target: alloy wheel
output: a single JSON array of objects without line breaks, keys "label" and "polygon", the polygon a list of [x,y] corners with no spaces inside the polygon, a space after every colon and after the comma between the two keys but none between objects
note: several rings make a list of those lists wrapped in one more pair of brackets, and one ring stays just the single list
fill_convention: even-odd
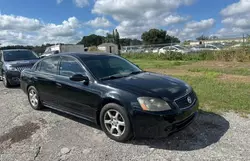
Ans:
[{"label": "alloy wheel", "polygon": [[116,110],[112,109],[111,109],[107,111],[106,111],[104,115],[104,123],[106,128],[111,135],[118,137],[122,135],[125,131],[126,126],[125,123],[123,116]]},{"label": "alloy wheel", "polygon": [[39,102],[38,103],[38,98],[37,94],[35,90],[31,89],[29,92],[29,98],[30,102],[33,107],[37,107]]}]

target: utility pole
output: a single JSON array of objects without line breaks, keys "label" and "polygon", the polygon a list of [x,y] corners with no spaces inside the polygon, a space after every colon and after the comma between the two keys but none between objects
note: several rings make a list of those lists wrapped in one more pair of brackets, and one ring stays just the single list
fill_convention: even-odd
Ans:
[{"label": "utility pole", "polygon": [[245,44],[245,35],[243,33],[243,47]]}]

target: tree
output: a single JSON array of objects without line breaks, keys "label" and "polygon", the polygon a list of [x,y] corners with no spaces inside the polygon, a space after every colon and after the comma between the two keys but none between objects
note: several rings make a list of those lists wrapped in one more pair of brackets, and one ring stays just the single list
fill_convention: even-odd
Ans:
[{"label": "tree", "polygon": [[248,33],[247,35],[247,40],[249,44],[250,42],[250,35]]},{"label": "tree", "polygon": [[209,37],[205,36],[206,35],[202,35],[198,37],[195,39],[199,41],[204,40],[209,40]]},{"label": "tree", "polygon": [[190,40],[186,40],[186,42],[185,40],[183,44],[186,45],[190,45],[191,40],[190,42]]},{"label": "tree", "polygon": [[143,33],[141,37],[142,41],[143,39],[144,44],[157,44],[174,43],[178,43],[181,41],[177,38],[169,35],[167,35],[167,32],[163,30],[154,29],[150,29],[150,30]]},{"label": "tree", "polygon": [[211,40],[215,40],[218,39],[218,36],[214,36],[216,35],[210,37]]},{"label": "tree", "polygon": [[113,34],[107,33],[105,39],[104,37],[104,42],[107,43],[114,43],[114,38]]},{"label": "tree", "polygon": [[114,31],[113,29],[113,34],[114,42],[118,47],[118,55],[120,55],[121,46],[120,43],[120,38],[119,33],[117,29],[115,29]]},{"label": "tree", "polygon": [[105,39],[105,37],[93,34],[92,34],[88,36],[84,36],[81,41],[76,44],[82,44],[87,47],[93,46],[97,46],[103,43]]},{"label": "tree", "polygon": [[137,39],[123,38],[119,40],[121,41],[120,42],[121,46],[127,46],[138,45],[142,45],[142,41]]}]

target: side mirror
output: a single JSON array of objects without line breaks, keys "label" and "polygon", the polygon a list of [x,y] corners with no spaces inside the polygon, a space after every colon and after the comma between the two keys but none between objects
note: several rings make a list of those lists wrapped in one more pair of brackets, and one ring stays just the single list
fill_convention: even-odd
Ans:
[{"label": "side mirror", "polygon": [[87,83],[89,82],[89,78],[85,75],[80,74],[76,74],[72,76],[71,75],[70,80],[77,82],[85,81],[83,82]]}]

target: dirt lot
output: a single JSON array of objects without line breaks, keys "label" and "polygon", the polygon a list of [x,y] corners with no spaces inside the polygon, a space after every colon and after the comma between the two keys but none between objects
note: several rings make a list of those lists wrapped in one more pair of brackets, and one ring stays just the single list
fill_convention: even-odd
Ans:
[{"label": "dirt lot", "polygon": [[220,115],[212,113],[201,112],[194,123],[184,130],[165,139],[157,140],[134,140],[124,144],[115,142],[107,138],[104,133],[95,126],[90,123],[58,112],[47,109],[43,111],[35,111],[30,108],[26,97],[19,88],[5,89],[0,81],[0,161],[31,161],[35,160],[42,161],[52,161],[67,160],[71,161],[90,160],[160,160],[173,160],[177,161],[184,160],[196,161],[205,160],[230,160],[237,161],[250,160],[250,119],[241,117],[234,113],[225,113]]}]

